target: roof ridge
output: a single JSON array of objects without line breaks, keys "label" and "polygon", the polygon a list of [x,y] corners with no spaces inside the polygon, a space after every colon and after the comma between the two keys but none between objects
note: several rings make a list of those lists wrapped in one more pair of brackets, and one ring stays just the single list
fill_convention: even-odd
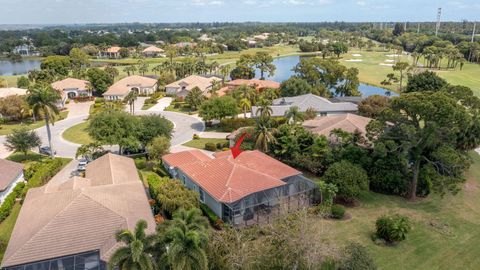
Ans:
[{"label": "roof ridge", "polygon": [[112,163],[112,159],[111,161],[112,154],[109,153],[108,155],[107,153],[109,162],[110,173],[112,180],[112,184],[115,184],[115,178],[113,174]]},{"label": "roof ridge", "polygon": [[[78,192],[78,194],[60,211],[56,214],[43,226],[35,233],[33,235],[30,239],[26,242],[10,256],[8,258],[4,257],[4,259],[7,259],[7,261],[14,256],[19,253],[19,251],[23,250],[26,245],[35,239],[36,236],[41,232],[50,224],[61,214],[65,212],[67,208],[72,205],[79,196],[82,195],[82,191],[78,191]],[[71,191],[73,192],[77,192],[77,191],[73,190]],[[2,260],[2,264],[4,264],[3,262]],[[12,233],[13,235],[13,230]]]}]

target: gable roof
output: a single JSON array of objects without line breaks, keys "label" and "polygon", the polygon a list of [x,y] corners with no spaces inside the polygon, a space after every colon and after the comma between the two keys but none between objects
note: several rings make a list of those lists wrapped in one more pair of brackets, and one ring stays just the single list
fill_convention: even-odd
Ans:
[{"label": "gable roof", "polygon": [[185,86],[186,91],[189,91],[195,87],[199,87],[201,90],[205,92],[208,88],[212,86],[212,81],[220,81],[221,79],[217,77],[213,76],[208,78],[202,76],[196,75],[192,75],[167,85],[166,88],[179,88]]},{"label": "gable roof", "polygon": [[157,84],[157,80],[155,79],[137,75],[133,75],[124,78],[115,83],[111,86],[108,89],[103,95],[104,96],[114,95],[123,96],[128,94],[132,88],[133,87],[153,87]]},{"label": "gable roof", "polygon": [[26,95],[27,91],[26,89],[17,88],[11,87],[7,88],[0,88],[0,98],[4,98],[10,96],[17,95],[21,96]]},{"label": "gable roof", "polygon": [[[349,102],[332,102],[327,99],[310,93],[311,94],[307,94],[293,97],[286,97],[280,98],[273,100],[271,108],[273,112],[271,116],[283,116],[290,107],[297,106],[301,112],[305,112],[307,109],[312,108],[316,111],[320,113],[325,112],[355,112],[358,110],[357,105]],[[256,112],[258,106],[252,106],[252,111]]]},{"label": "gable roof", "polygon": [[[115,239],[115,232],[121,229],[128,229],[133,230],[137,221],[141,219],[146,220],[148,225],[147,233],[152,233],[156,227],[143,185],[139,178],[134,163],[130,158],[108,154],[87,165],[86,173],[91,179],[76,177],[63,183],[59,183],[55,186],[46,186],[30,189],[23,204],[2,262],[2,267],[11,266],[95,250],[99,250],[102,260],[107,261],[110,255],[120,246]],[[99,170],[109,170],[112,176],[105,179]]]},{"label": "gable roof", "polygon": [[177,167],[183,164],[188,164],[196,162],[207,161],[211,160],[211,158],[206,154],[199,150],[192,150],[188,151],[184,151],[175,153],[168,154],[163,156],[162,160],[172,167]]},{"label": "gable roof", "polygon": [[191,151],[186,151],[168,155],[162,159],[172,166],[167,160],[178,159],[179,166],[175,166],[187,175],[193,181],[219,202],[227,203],[231,203],[251,194],[269,189],[286,185],[282,179],[302,173],[281,162],[270,157],[259,151],[245,151],[235,159],[231,155],[229,151],[218,153],[213,160],[203,153],[204,157],[185,160],[181,163],[182,157],[187,157]]},{"label": "gable roof", "polygon": [[327,136],[327,138],[334,129],[341,129],[346,132],[353,133],[357,130],[364,135],[366,134],[366,127],[371,120],[373,119],[349,113],[349,114],[334,115],[330,115],[316,118],[312,120],[305,121],[302,126],[318,134]]},{"label": "gable roof", "polygon": [[237,79],[226,83],[228,84],[226,85],[237,87],[237,86],[246,85],[253,87],[255,87],[257,90],[262,89],[269,88],[273,88],[277,89],[280,88],[280,83],[273,81],[265,80],[253,79],[247,80],[249,79]]},{"label": "gable roof", "polygon": [[121,47],[115,46],[113,46],[108,48],[107,47],[106,52],[111,53],[118,53],[120,51]]},{"label": "gable roof", "polygon": [[153,46],[150,46],[144,49],[143,52],[145,53],[149,52],[160,53],[164,52],[164,50],[155,46],[151,45]]},{"label": "gable roof", "polygon": [[20,163],[19,163],[4,159],[0,159],[0,191],[5,191],[10,184],[20,175],[23,171],[24,166]]},{"label": "gable roof", "polygon": [[63,91],[67,89],[75,89],[84,90],[88,89],[88,85],[91,83],[89,81],[77,79],[75,78],[68,78],[55,82],[51,84],[52,88],[53,88],[59,91]]}]

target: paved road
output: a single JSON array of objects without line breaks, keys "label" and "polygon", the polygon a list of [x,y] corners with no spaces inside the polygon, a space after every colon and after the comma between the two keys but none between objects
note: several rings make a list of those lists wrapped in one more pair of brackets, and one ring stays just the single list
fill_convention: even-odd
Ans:
[{"label": "paved road", "polygon": [[[71,112],[66,119],[57,122],[51,127],[52,137],[52,143],[53,147],[57,153],[57,156],[64,157],[74,158],[77,149],[80,145],[63,140],[62,134],[65,130],[88,119],[88,109],[84,109],[90,105],[79,103],[77,104],[71,103],[69,110]],[[173,122],[175,126],[171,143],[172,146],[178,145],[186,142],[192,139],[194,133],[201,133],[204,129],[204,125],[202,121],[195,117],[180,113],[164,111],[148,110],[149,111],[138,110],[142,106],[136,108],[135,115],[159,114],[165,117],[169,120]],[[40,137],[43,146],[47,146],[48,144],[46,128],[44,126],[35,130]],[[7,157],[10,153],[4,149],[3,144],[5,140],[5,136],[0,136],[0,158]],[[140,101],[143,105],[143,100]]]}]

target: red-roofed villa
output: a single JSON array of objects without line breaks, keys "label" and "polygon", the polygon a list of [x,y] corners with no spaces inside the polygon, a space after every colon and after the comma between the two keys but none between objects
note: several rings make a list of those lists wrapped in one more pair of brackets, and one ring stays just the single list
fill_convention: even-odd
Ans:
[{"label": "red-roofed villa", "polygon": [[218,153],[212,158],[198,150],[193,150],[165,155],[162,159],[165,167],[173,177],[178,179],[188,188],[199,192],[200,200],[204,203],[224,221],[236,225],[248,225],[262,221],[272,212],[280,210],[280,205],[285,205],[289,210],[297,207],[310,204],[316,185],[299,171],[259,151],[243,151],[235,160],[229,151]]}]

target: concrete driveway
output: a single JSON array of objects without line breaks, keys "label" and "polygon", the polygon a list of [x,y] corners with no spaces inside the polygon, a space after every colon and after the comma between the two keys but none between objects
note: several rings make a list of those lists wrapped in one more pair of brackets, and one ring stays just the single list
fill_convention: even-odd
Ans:
[{"label": "concrete driveway", "polygon": [[150,111],[163,111],[170,105],[173,100],[173,98],[169,97],[165,97],[158,100],[157,104],[156,104],[147,110]]}]

